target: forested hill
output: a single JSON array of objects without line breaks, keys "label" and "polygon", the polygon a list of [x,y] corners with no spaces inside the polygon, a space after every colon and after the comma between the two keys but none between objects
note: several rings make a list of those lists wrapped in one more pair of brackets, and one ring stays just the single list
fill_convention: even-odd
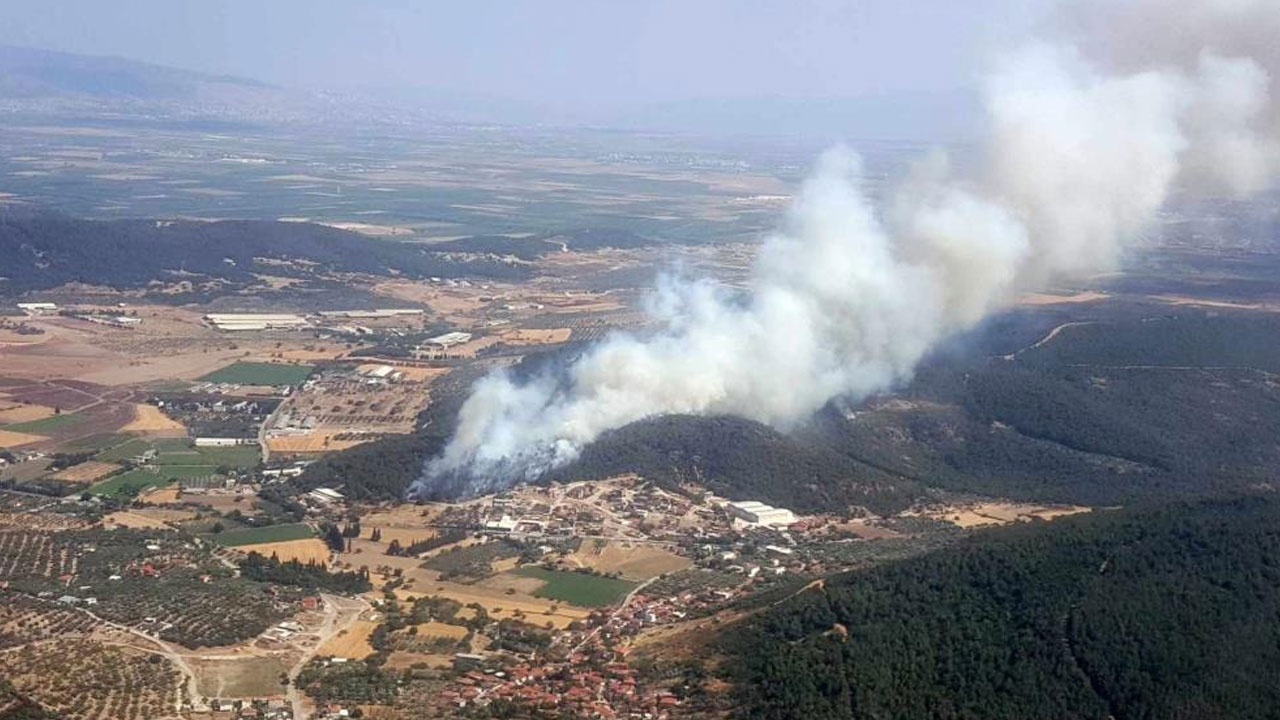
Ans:
[{"label": "forested hill", "polygon": [[990,532],[930,555],[826,580],[825,587],[806,590],[731,632],[723,641],[731,656],[726,662],[742,698],[742,718],[1006,718],[1010,720],[1090,718],[1233,718],[1274,718],[1280,699],[1280,545],[1280,500],[1251,497],[1163,507],[1157,510],[1109,512]]},{"label": "forested hill", "polygon": [[519,279],[529,274],[524,266],[483,259],[458,261],[419,245],[371,239],[345,230],[313,224],[264,221],[225,221],[83,220],[52,213],[14,211],[0,219],[0,294],[13,294],[56,287],[73,281],[122,289],[144,287],[153,282],[170,283],[184,278],[196,283],[213,280],[234,284],[253,283],[256,273],[290,277],[312,277],[334,272],[400,275],[417,278],[470,276]]},{"label": "forested hill", "polygon": [[585,448],[578,460],[549,474],[545,479],[566,482],[601,478],[633,472],[660,484],[696,483],[733,500],[756,499],[805,512],[817,512],[857,505],[881,512],[895,512],[909,506],[920,494],[916,483],[886,473],[822,445],[779,432],[757,422],[730,416],[703,417],[672,415],[646,419],[609,432]]}]

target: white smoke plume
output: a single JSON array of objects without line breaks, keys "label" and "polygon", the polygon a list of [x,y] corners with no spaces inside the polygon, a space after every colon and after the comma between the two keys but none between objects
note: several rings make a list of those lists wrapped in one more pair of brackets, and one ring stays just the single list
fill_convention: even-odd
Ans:
[{"label": "white smoke plume", "polygon": [[[1213,188],[1241,195],[1270,184],[1279,166],[1275,33],[1258,43],[1259,29],[1280,28],[1280,3],[1270,0],[1215,0],[1172,2],[1107,0],[1101,34],[1087,22],[1073,23],[1072,42],[1034,43],[1000,59],[985,86],[988,134],[982,173],[957,178],[940,152],[924,159],[881,211],[859,190],[857,158],[841,148],[826,153],[802,189],[781,230],[765,240],[758,255],[746,297],[732,296],[708,282],[665,279],[655,291],[650,308],[663,330],[643,338],[619,332],[586,352],[560,375],[519,382],[499,373],[479,381],[461,411],[458,430],[441,456],[428,462],[422,484],[444,477],[465,477],[476,492],[530,478],[572,459],[602,432],[660,413],[735,414],[784,428],[806,418],[835,396],[863,397],[904,382],[928,350],[950,335],[970,328],[1018,293],[1058,280],[1111,269],[1177,187]],[[1130,47],[1123,39],[1128,26],[1146,29],[1141,45]],[[1193,24],[1169,20],[1169,14],[1198,18]]]}]

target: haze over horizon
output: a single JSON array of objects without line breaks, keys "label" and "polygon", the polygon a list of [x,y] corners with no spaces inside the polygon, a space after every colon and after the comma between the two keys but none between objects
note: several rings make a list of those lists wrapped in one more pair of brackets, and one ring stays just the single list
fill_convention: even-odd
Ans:
[{"label": "haze over horizon", "polygon": [[[879,0],[864,3],[812,0],[789,4],[710,2],[693,6],[668,0],[623,6],[563,0],[539,3],[499,0],[462,4],[424,4],[393,0],[357,6],[331,2],[307,3],[294,0],[263,5],[236,0],[207,6],[140,0],[105,5],[84,0],[65,0],[55,3],[15,2],[0,10],[0,44],[117,57],[207,73],[245,77],[286,87],[312,90],[374,92],[424,104],[446,100],[498,108],[516,122],[600,123],[651,128],[733,132],[769,130],[850,134],[956,135],[967,132],[974,80],[996,51],[1043,19],[1049,1],[981,0],[960,5],[932,0],[905,5]],[[765,108],[764,117],[746,117]]]}]

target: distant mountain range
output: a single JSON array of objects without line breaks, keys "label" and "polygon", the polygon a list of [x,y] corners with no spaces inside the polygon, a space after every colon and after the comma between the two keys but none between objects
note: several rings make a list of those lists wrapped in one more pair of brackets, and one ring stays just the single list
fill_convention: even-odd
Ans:
[{"label": "distant mountain range", "polygon": [[823,142],[869,138],[905,140],[964,136],[976,123],[978,110],[975,93],[959,90],[950,93],[894,94],[844,99],[737,98],[693,100],[618,108],[568,111],[546,104],[428,89],[368,89],[319,92],[280,87],[247,78],[208,74],[125,59],[0,45],[0,110],[9,114],[52,117],[107,117],[117,121],[192,118],[274,123],[438,124],[442,123],[605,128],[710,135],[776,135],[807,138]]},{"label": "distant mountain range", "polygon": [[271,93],[280,89],[255,80],[226,76],[216,76],[113,57],[92,56],[0,45],[0,98],[11,99],[87,98],[98,99],[122,99],[148,101],[195,100],[211,94],[228,92]]}]

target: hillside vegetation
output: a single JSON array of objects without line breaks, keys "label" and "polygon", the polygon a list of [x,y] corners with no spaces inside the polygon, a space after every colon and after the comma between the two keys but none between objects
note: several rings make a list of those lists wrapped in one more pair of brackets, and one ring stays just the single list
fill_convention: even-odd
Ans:
[{"label": "hillside vegetation", "polygon": [[845,508],[855,505],[888,512],[905,508],[920,493],[917,484],[888,474],[824,446],[786,435],[759,423],[730,416],[698,417],[676,415],[650,418],[607,433],[586,448],[576,461],[549,474],[546,479],[566,482],[601,478],[633,472],[665,486],[694,482],[730,499],[757,499],[805,512]]},{"label": "hillside vegetation", "polygon": [[221,221],[83,220],[45,212],[13,212],[0,223],[0,266],[5,280],[0,281],[0,295],[52,288],[74,282],[124,289],[145,287],[154,282],[171,283],[186,279],[196,284],[214,281],[242,286],[260,282],[256,274],[303,278],[322,278],[331,273],[364,273],[381,276],[401,275],[415,278],[473,276],[519,279],[529,274],[523,267],[487,259],[453,260],[419,245],[373,240],[345,230],[304,223],[257,221]]},{"label": "hillside vegetation", "polygon": [[1273,680],[1280,671],[1280,504],[1266,497],[1171,505],[1158,510],[1109,512],[985,533],[954,547],[900,563],[828,579],[824,587],[806,590],[732,632],[723,642],[732,657],[724,664],[740,693],[741,717],[834,719],[906,717],[957,718],[1273,718],[1280,688]]},{"label": "hillside vegetation", "polygon": [[1114,505],[1242,488],[1268,482],[1280,457],[1280,389],[1271,373],[1280,366],[1280,322],[1266,315],[1212,316],[1188,313],[1174,317],[1066,327],[1052,340],[1009,359],[947,360],[922,369],[913,383],[888,400],[873,400],[845,414],[832,408],[820,415],[813,429],[822,441],[856,459],[946,489],[1037,501]]}]

